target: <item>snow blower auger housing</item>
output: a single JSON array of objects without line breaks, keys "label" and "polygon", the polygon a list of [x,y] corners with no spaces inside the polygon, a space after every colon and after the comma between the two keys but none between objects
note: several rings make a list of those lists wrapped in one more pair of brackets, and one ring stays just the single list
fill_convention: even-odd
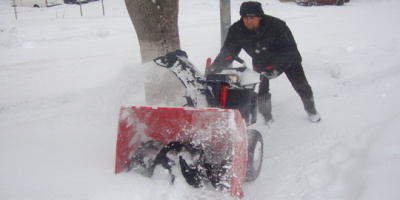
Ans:
[{"label": "snow blower auger housing", "polygon": [[187,103],[181,107],[155,107],[143,106],[121,107],[119,121],[116,156],[115,173],[132,170],[146,176],[151,177],[156,167],[162,167],[170,171],[172,183],[175,178],[172,167],[178,166],[187,183],[195,187],[201,187],[210,182],[217,190],[229,193],[233,196],[243,197],[242,187],[244,182],[255,180],[260,173],[263,154],[263,142],[261,134],[256,130],[246,130],[246,125],[250,125],[256,122],[256,103],[255,83],[247,85],[242,85],[237,74],[230,72],[242,72],[246,70],[245,66],[240,68],[231,68],[227,73],[211,74],[205,78],[187,59],[186,52],[178,50],[157,58],[153,60],[157,65],[171,70],[181,81],[187,92],[186,97]]}]

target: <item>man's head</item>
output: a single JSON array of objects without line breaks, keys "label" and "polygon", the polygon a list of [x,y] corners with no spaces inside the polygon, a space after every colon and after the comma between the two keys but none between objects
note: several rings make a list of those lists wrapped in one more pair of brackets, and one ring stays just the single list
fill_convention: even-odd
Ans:
[{"label": "man's head", "polygon": [[261,4],[262,3],[250,1],[249,2],[245,2],[241,4],[240,9],[240,13],[241,17],[251,16],[256,17],[262,17],[264,14]]},{"label": "man's head", "polygon": [[250,1],[249,2],[245,2],[241,4],[240,10],[240,14],[243,20],[245,26],[250,30],[256,31],[259,27],[259,23],[261,19],[261,18],[264,14],[261,4],[262,3]]}]

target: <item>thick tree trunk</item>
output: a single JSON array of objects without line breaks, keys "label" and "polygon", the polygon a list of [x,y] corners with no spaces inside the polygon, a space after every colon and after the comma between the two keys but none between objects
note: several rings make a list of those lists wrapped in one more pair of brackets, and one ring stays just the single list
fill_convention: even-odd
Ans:
[{"label": "thick tree trunk", "polygon": [[142,63],[150,61],[157,57],[165,54],[168,52],[180,49],[180,44],[178,26],[178,20],[179,0],[125,0],[127,9],[136,31],[140,47]]},{"label": "thick tree trunk", "polygon": [[[142,63],[150,61],[169,52],[180,49],[180,44],[178,28],[178,20],[179,0],[125,0],[126,6],[137,35],[139,41]],[[161,104],[174,105],[180,101],[180,94],[183,86],[181,82],[177,79],[173,73],[166,69],[157,68],[146,74],[147,80],[145,87],[146,103],[150,105],[159,105]]]}]

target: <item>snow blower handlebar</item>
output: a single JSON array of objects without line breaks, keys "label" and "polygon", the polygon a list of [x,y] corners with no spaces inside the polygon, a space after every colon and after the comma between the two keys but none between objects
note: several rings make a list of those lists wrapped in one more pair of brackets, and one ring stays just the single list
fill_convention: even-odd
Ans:
[{"label": "snow blower handlebar", "polygon": [[226,60],[233,60],[239,62],[239,63],[244,65],[245,67],[246,65],[246,64],[240,57],[236,56],[230,56],[226,57]]},{"label": "snow blower handlebar", "polygon": [[223,70],[235,70],[239,72],[242,72],[246,70],[247,66],[243,59],[240,58],[240,57],[233,55],[235,56],[230,56],[226,57],[226,60],[229,60],[236,61],[243,65],[243,66],[235,68],[231,67],[221,69]]},{"label": "snow blower handlebar", "polygon": [[242,72],[246,70],[247,68],[247,66],[243,59],[240,58],[240,57],[233,55],[231,56],[227,56],[225,59],[228,61],[236,61],[243,65],[240,67],[233,68],[233,67],[224,68],[222,67],[215,67],[211,66],[211,58],[208,58],[206,64],[206,69],[205,76],[209,75],[210,74],[217,73],[226,70],[235,70],[239,72]]}]

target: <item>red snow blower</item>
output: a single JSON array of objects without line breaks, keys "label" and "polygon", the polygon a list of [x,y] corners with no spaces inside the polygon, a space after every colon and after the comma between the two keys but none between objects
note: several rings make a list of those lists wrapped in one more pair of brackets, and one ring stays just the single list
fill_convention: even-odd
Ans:
[{"label": "red snow blower", "polygon": [[153,61],[159,66],[171,70],[181,81],[187,92],[185,96],[187,103],[181,107],[145,107],[137,106],[121,108],[120,112],[116,156],[115,173],[126,171],[134,171],[148,177],[152,176],[156,167],[161,167],[170,171],[172,183],[177,175],[173,172],[172,167],[178,167],[186,182],[196,188],[205,186],[210,183],[218,190],[237,197],[243,197],[242,183],[255,180],[260,173],[263,155],[263,140],[259,131],[251,129],[246,131],[246,127],[256,122],[257,95],[254,91],[256,83],[242,85],[239,74],[244,73],[248,70],[242,60],[238,58],[232,58],[244,64],[239,68],[229,68],[218,74],[208,74],[205,79],[188,60],[185,52],[178,50],[157,58]]}]

